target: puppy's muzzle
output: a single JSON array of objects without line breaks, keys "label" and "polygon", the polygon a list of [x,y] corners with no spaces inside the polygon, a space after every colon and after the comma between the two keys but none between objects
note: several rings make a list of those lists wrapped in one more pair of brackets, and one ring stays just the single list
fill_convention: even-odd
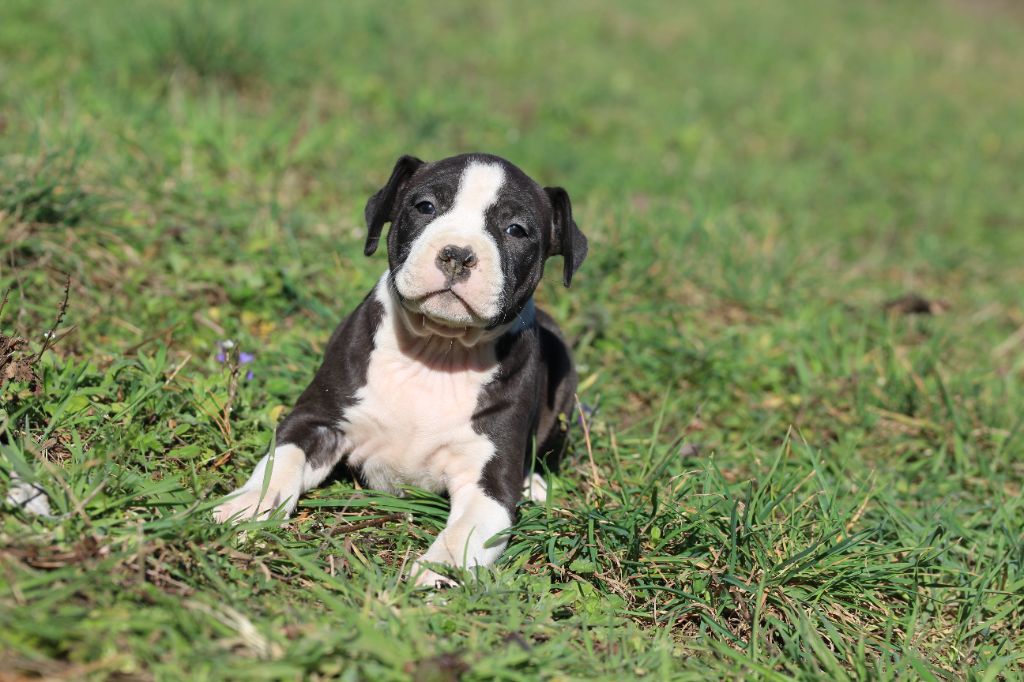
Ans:
[{"label": "puppy's muzzle", "polygon": [[478,264],[478,258],[469,246],[461,247],[448,244],[439,251],[435,262],[437,267],[446,276],[449,286],[454,283],[467,280],[471,274],[470,270]]}]

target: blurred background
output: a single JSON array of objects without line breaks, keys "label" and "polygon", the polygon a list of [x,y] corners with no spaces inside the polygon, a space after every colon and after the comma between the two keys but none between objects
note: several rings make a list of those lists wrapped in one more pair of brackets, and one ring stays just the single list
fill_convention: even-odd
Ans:
[{"label": "blurred background", "polygon": [[[608,367],[614,395],[647,406],[664,393],[707,381],[717,347],[736,337],[760,336],[748,370],[769,373],[773,355],[784,366],[788,339],[831,333],[851,311],[874,310],[894,297],[917,293],[939,309],[951,305],[970,316],[947,351],[985,370],[1021,369],[1023,360],[982,352],[1020,327],[1024,244],[1020,175],[1024,150],[1023,12],[1016,3],[987,0],[864,2],[524,3],[210,3],[28,2],[8,2],[0,35],[0,208],[4,213],[0,278],[14,287],[8,316],[26,336],[47,328],[66,272],[72,274],[69,351],[107,357],[162,333],[174,350],[210,354],[224,336],[289,354],[317,340],[362,296],[386,262],[360,256],[363,205],[403,152],[431,159],[474,149],[505,155],[543,183],[565,185],[594,248],[573,293],[548,288],[542,297],[572,329],[593,371]],[[628,359],[631,372],[609,371]],[[295,389],[290,375],[281,398]]]}]

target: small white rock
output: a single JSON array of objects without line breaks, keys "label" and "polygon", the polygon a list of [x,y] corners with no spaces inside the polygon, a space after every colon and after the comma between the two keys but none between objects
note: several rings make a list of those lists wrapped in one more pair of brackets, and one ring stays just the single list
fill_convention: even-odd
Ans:
[{"label": "small white rock", "polygon": [[10,484],[6,499],[7,504],[21,508],[29,514],[46,518],[53,518],[50,506],[49,500],[44,490],[37,485],[22,481],[16,473],[12,473]]}]

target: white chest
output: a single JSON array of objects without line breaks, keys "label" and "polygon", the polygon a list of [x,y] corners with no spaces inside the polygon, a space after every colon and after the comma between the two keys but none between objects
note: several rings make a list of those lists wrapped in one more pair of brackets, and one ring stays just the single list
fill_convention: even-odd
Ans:
[{"label": "white chest", "polygon": [[483,389],[497,371],[492,350],[486,347],[468,349],[444,339],[422,339],[410,334],[395,316],[394,302],[378,288],[378,298],[384,306],[384,315],[375,337],[375,348],[369,360],[366,384],[356,393],[356,404],[347,409],[342,427],[346,435],[349,465],[360,468],[363,478],[372,488],[394,492],[402,486],[411,485],[436,492],[449,491],[479,481],[484,466],[495,453],[490,439],[473,430],[472,419]]}]

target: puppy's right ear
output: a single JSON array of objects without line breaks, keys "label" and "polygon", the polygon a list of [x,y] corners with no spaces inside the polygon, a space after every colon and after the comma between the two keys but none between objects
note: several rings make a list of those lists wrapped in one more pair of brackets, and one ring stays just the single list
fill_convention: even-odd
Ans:
[{"label": "puppy's right ear", "polygon": [[387,184],[370,197],[364,211],[368,232],[363,254],[370,256],[376,251],[384,224],[393,220],[395,204],[411,177],[424,163],[421,159],[408,155],[403,155],[396,163]]}]

